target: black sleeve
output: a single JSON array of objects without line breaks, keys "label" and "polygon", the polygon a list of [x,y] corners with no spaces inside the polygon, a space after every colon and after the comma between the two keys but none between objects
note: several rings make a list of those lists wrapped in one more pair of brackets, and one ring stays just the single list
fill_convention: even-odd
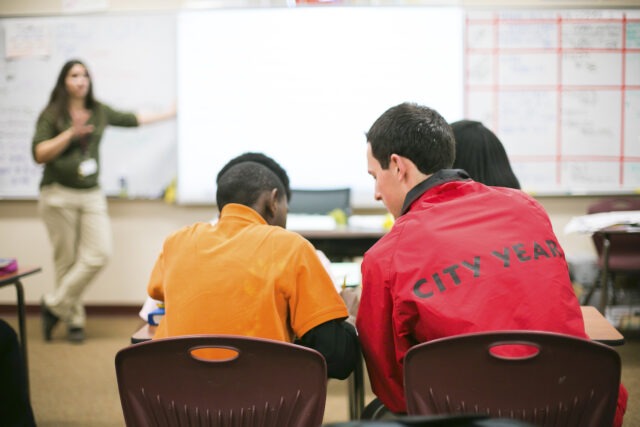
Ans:
[{"label": "black sleeve", "polygon": [[323,355],[327,364],[328,378],[345,379],[350,375],[354,368],[360,350],[356,331],[354,326],[342,320],[332,320],[319,325],[309,331],[300,339],[300,343],[304,346],[315,349]]}]

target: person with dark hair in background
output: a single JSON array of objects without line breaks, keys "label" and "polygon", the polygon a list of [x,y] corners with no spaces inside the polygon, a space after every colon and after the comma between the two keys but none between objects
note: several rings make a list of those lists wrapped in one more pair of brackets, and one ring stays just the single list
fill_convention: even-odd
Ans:
[{"label": "person with dark hair in background", "polygon": [[[395,220],[393,228],[365,253],[362,265],[362,293],[356,324],[373,391],[384,406],[393,413],[406,413],[406,403],[403,385],[403,357],[412,346],[439,338],[468,333],[499,330],[537,330],[561,333],[587,339],[579,303],[572,287],[564,254],[546,212],[537,201],[522,191],[510,188],[488,186],[473,180],[461,169],[451,169],[455,155],[454,134],[445,119],[432,108],[404,102],[387,110],[376,120],[367,133],[367,171],[375,179],[374,198],[382,201]],[[627,400],[627,390],[621,384],[615,426],[621,426]]]},{"label": "person with dark hair in background", "polygon": [[40,187],[39,211],[47,228],[54,252],[56,287],[53,292],[44,295],[41,303],[44,340],[50,341],[55,325],[61,320],[67,325],[67,339],[77,344],[84,340],[85,312],[81,298],[88,285],[107,262],[112,250],[111,233],[106,198],[99,185],[100,159],[100,143],[105,129],[108,125],[132,127],[168,119],[175,116],[175,110],[157,114],[135,114],[131,112],[120,112],[94,98],[93,84],[87,68],[80,60],[70,60],[62,67],[47,105],[38,118],[32,144],[32,154],[36,163],[45,165]]},{"label": "person with dark hair in background", "polygon": [[5,321],[0,318],[0,425],[8,427],[31,427],[36,426],[28,392],[26,369],[17,335],[11,326]]},{"label": "person with dark hair in background", "polygon": [[356,361],[358,346],[355,328],[344,320],[349,316],[346,307],[312,245],[300,235],[285,229],[288,210],[289,181],[285,171],[272,159],[260,153],[245,154],[227,163],[218,174],[216,199],[220,215],[216,224],[203,222],[190,225],[170,235],[165,241],[148,283],[148,293],[151,298],[164,302],[165,313],[153,338],[195,334],[227,334],[257,337],[289,342],[297,341],[320,352],[326,359],[329,377],[344,379],[352,372]]},{"label": "person with dark hair in background", "polygon": [[453,169],[463,169],[476,181],[491,186],[499,186],[520,189],[520,184],[513,171],[503,144],[494,133],[478,121],[462,120],[451,124],[456,144]]}]

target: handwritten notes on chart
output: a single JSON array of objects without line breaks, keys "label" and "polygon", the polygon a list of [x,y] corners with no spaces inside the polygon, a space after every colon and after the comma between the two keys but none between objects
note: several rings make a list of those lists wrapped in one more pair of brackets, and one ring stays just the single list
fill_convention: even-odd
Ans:
[{"label": "handwritten notes on chart", "polygon": [[538,194],[586,194],[632,192],[640,190],[640,11],[607,11],[603,10],[577,11],[543,11],[475,12],[467,14],[465,30],[465,116],[482,122],[494,131],[505,145],[515,170],[525,190]]}]

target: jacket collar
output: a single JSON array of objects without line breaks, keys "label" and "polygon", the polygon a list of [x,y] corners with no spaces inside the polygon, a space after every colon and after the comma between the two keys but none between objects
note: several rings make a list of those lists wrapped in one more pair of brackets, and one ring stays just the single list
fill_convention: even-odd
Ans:
[{"label": "jacket collar", "polygon": [[408,192],[402,208],[401,215],[404,215],[410,208],[413,203],[423,194],[428,190],[443,183],[454,181],[460,181],[470,179],[470,177],[467,172],[461,169],[442,169],[432,175],[417,185]]}]

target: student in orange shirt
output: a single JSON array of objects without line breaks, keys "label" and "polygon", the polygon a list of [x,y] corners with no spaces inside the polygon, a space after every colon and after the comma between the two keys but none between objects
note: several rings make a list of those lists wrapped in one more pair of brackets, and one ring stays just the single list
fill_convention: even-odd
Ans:
[{"label": "student in orange shirt", "polygon": [[329,377],[344,379],[352,372],[357,354],[357,336],[352,325],[344,321],[348,315],[345,305],[311,244],[300,235],[285,229],[290,190],[286,172],[272,159],[259,152],[231,160],[218,174],[216,198],[220,216],[216,224],[202,222],[185,227],[167,238],[151,274],[147,290],[152,299],[164,301],[166,313],[158,326],[155,338],[192,334],[227,334],[251,336],[291,342],[298,339],[301,344],[319,351],[326,359]]}]

